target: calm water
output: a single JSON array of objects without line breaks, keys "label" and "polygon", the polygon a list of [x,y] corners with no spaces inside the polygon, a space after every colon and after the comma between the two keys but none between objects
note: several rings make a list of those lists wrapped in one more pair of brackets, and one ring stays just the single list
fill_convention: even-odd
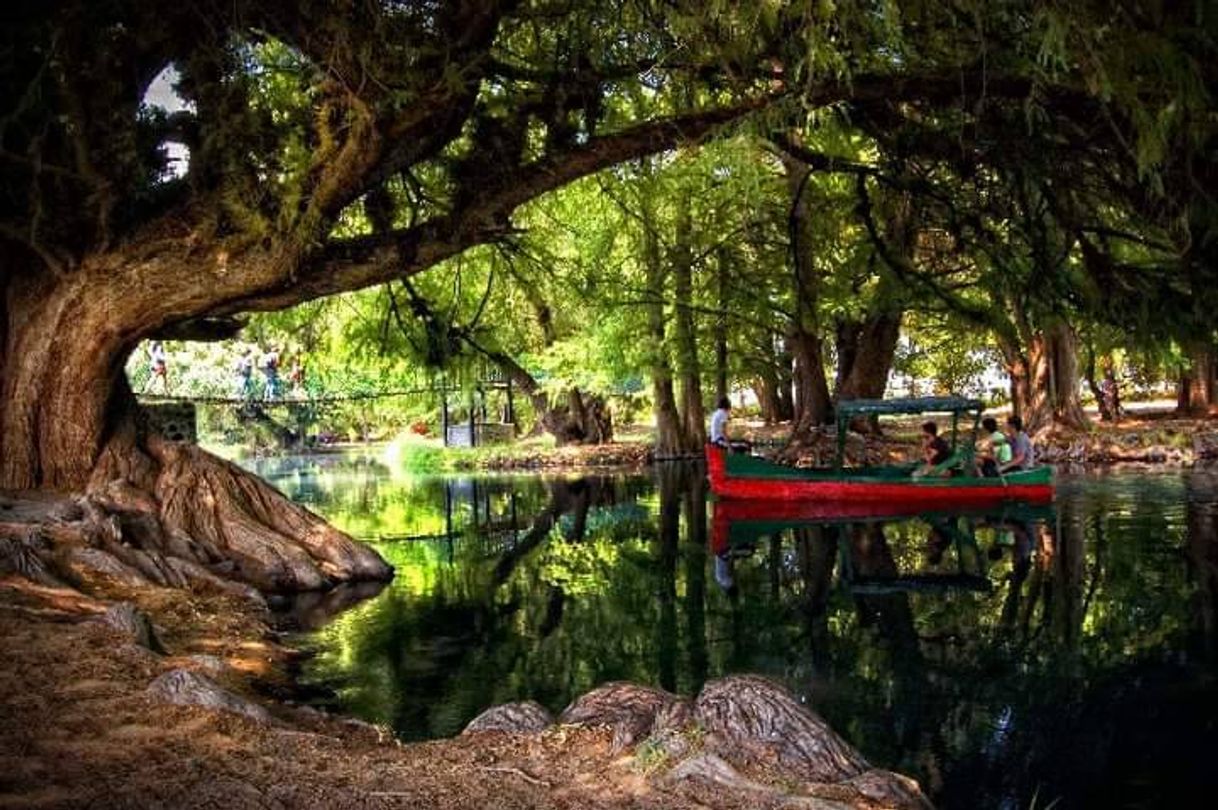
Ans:
[{"label": "calm water", "polygon": [[1061,476],[1057,507],[1040,511],[815,521],[732,514],[710,501],[698,470],[674,466],[644,476],[575,478],[422,478],[403,476],[368,458],[282,458],[258,469],[288,493],[374,546],[397,567],[397,578],[383,590],[344,591],[295,603],[290,620],[306,632],[300,642],[314,651],[301,676],[356,716],[393,725],[404,739],[450,736],[489,705],[530,697],[558,711],[573,697],[606,680],[629,679],[692,695],[708,679],[727,673],[760,672],[780,680],[815,708],[874,764],[914,775],[940,808],[995,808],[1161,807],[1218,789],[1218,477],[1207,473],[1129,471]]}]

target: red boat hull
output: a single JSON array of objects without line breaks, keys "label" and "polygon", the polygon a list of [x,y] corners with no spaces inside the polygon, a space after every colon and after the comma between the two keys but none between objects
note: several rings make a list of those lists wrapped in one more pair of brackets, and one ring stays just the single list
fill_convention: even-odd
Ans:
[{"label": "red boat hull", "polygon": [[874,480],[800,480],[796,470],[791,478],[737,476],[729,475],[726,468],[726,454],[722,448],[708,446],[706,454],[711,488],[716,496],[726,499],[751,499],[793,501],[813,499],[824,502],[845,503],[864,503],[893,508],[905,505],[932,507],[939,505],[982,505],[1014,500],[1030,503],[1049,503],[1053,497],[1053,484],[1003,483],[1003,479],[906,479],[891,482]]}]

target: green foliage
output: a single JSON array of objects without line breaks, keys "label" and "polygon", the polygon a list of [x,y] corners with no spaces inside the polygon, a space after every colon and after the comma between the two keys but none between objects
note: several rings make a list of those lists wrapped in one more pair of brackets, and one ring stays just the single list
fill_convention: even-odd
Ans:
[{"label": "green foliage", "polygon": [[385,452],[385,459],[394,467],[410,473],[432,473],[450,469],[451,457],[440,444],[419,439],[415,434],[405,433],[400,435],[390,443]]}]

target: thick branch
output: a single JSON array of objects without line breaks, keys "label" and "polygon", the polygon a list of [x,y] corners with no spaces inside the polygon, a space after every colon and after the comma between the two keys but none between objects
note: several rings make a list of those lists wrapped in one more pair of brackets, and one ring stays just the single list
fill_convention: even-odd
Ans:
[{"label": "thick branch", "polygon": [[283,287],[224,302],[209,312],[214,315],[256,310],[278,310],[328,295],[355,290],[420,272],[473,246],[490,242],[506,233],[508,217],[517,206],[589,174],[639,156],[658,152],[697,138],[762,106],[761,100],[646,123],[614,134],[594,138],[584,145],[519,168],[496,187],[459,212],[404,229],[329,244]]}]

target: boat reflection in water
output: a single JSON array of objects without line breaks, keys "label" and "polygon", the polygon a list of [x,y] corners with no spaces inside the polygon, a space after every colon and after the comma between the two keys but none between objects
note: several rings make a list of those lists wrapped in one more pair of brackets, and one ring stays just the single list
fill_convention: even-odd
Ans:
[{"label": "boat reflection in water", "polygon": [[[895,509],[885,510],[884,505],[811,501],[756,501],[728,500],[715,502],[709,549],[715,558],[715,579],[730,595],[736,587],[734,568],[736,558],[752,556],[764,539],[781,537],[784,532],[811,531],[837,547],[840,584],[856,595],[903,592],[970,591],[989,593],[993,588],[987,565],[1009,553],[1016,585],[1026,577],[1034,556],[1046,563],[1052,558],[1054,511],[1052,505],[1002,504],[983,509],[956,509],[949,511],[906,512]],[[923,523],[921,566],[902,571],[888,547],[885,525],[898,524],[908,532]],[[989,535],[985,552],[980,548],[979,535]]]}]

